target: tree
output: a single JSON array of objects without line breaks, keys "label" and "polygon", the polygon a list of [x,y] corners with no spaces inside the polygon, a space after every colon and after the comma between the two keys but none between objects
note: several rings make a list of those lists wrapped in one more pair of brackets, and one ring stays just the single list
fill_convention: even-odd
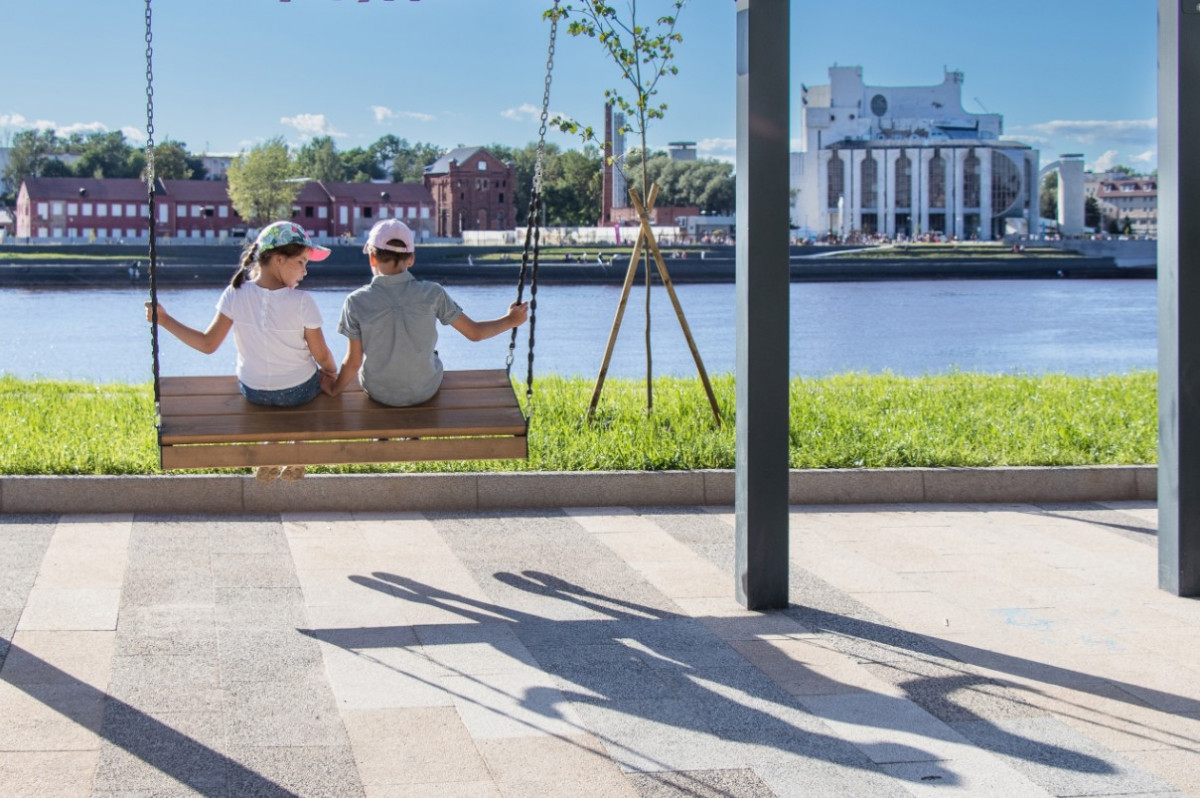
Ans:
[{"label": "tree", "polygon": [[52,131],[23,130],[16,133],[12,138],[8,162],[3,173],[4,181],[15,193],[26,179],[47,176],[46,171],[49,163],[56,160],[52,156],[61,150],[61,143]]},{"label": "tree", "polygon": [[343,175],[342,179],[351,182],[367,182],[384,178],[387,174],[377,161],[373,151],[359,147],[348,151],[342,156],[343,170]]},{"label": "tree", "polygon": [[1050,172],[1043,178],[1040,188],[1040,200],[1039,205],[1041,218],[1050,219],[1057,219],[1058,209],[1058,172]]},{"label": "tree", "polygon": [[[546,154],[543,177],[543,206],[551,223],[561,225],[590,225],[595,222],[600,205],[602,186],[602,155],[596,147],[587,147],[583,152],[571,150]],[[532,171],[529,176],[530,186],[532,182]]]},{"label": "tree", "polygon": [[392,180],[396,182],[419,183],[423,181],[424,169],[436,161],[447,151],[433,144],[419,142],[411,145],[404,139],[400,139],[395,154],[390,162],[390,173]]},{"label": "tree", "polygon": [[1103,220],[1103,215],[1098,200],[1093,196],[1088,196],[1085,201],[1084,220],[1085,226],[1097,231],[1100,230]]},{"label": "tree", "polygon": [[185,180],[192,179],[194,172],[184,143],[168,140],[154,146],[154,169],[156,178]]},{"label": "tree", "polygon": [[80,177],[107,178],[139,178],[145,170],[145,155],[126,142],[124,134],[120,131],[89,133],[81,138],[71,137],[69,141],[69,148],[79,147],[80,158],[74,165],[75,174]]},{"label": "tree", "polygon": [[327,182],[341,182],[344,178],[344,165],[331,136],[320,136],[312,139],[297,150],[292,166],[292,173],[294,177]]},{"label": "tree", "polygon": [[1128,177],[1133,177],[1138,175],[1138,172],[1134,169],[1125,165],[1118,165],[1111,167],[1108,171],[1110,172],[1124,175]]},{"label": "tree", "polygon": [[291,218],[291,210],[302,184],[290,179],[292,168],[287,147],[282,137],[275,137],[236,156],[228,169],[228,192],[233,205],[238,214],[254,226],[260,226],[278,220]]}]

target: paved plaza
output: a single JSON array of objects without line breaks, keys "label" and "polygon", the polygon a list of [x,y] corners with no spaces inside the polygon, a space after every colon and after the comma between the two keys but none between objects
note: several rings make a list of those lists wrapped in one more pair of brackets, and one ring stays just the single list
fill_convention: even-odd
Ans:
[{"label": "paved plaza", "polygon": [[734,516],[730,507],[617,507],[469,512],[284,513],[228,516],[0,514],[0,796],[349,796],[431,798],[938,796],[1200,796],[1200,602],[1157,590],[1153,502],[1120,503],[796,506],[791,515],[791,608],[763,614],[742,611],[733,599]]}]

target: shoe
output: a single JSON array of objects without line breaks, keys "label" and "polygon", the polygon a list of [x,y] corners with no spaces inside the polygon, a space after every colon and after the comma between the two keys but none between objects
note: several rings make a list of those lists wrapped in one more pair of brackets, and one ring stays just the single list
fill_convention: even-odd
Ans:
[{"label": "shoe", "polygon": [[278,466],[265,466],[263,467],[255,467],[254,474],[256,480],[262,482],[273,482],[280,477],[284,469]]},{"label": "shoe", "polygon": [[286,481],[293,482],[302,479],[306,473],[306,467],[303,465],[296,465],[294,466],[288,466],[283,469],[279,477],[281,481]]}]

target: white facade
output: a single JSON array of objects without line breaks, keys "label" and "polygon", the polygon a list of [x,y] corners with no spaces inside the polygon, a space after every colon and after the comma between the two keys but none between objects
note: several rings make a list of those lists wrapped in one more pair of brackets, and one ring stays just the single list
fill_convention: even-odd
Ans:
[{"label": "white facade", "polygon": [[993,240],[1010,233],[1027,233],[1038,212],[1038,152],[1021,143],[1002,140],[1002,117],[998,114],[973,114],[962,109],[962,72],[948,72],[940,85],[913,87],[877,87],[864,85],[861,66],[829,68],[830,84],[802,88],[802,152],[792,154],[790,167],[792,222],[801,235],[846,237],[858,234],[913,238],[932,233],[960,239]]}]

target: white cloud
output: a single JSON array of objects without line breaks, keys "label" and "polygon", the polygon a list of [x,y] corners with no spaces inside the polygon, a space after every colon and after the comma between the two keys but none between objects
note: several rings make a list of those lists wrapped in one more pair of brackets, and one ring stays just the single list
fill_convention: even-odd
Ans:
[{"label": "white cloud", "polygon": [[1142,144],[1153,139],[1157,129],[1157,118],[1150,118],[1141,120],[1057,120],[1029,125],[1024,128],[1051,137],[1061,137],[1084,143],[1090,143],[1101,141]]},{"label": "white cloud", "polygon": [[1117,158],[1118,154],[1117,150],[1109,149],[1102,154],[1088,165],[1089,170],[1095,172],[1102,172],[1107,171],[1117,164]]},{"label": "white cloud", "polygon": [[1142,163],[1148,163],[1152,162],[1156,159],[1157,153],[1156,149],[1150,149],[1138,154],[1130,156],[1131,161]]},{"label": "white cloud", "polygon": [[697,152],[700,157],[723,161],[732,162],[736,160],[737,143],[735,138],[709,138],[700,140],[696,145]]},{"label": "white cloud", "polygon": [[344,137],[348,134],[336,130],[323,114],[299,114],[293,117],[281,117],[280,122],[286,125],[293,127],[302,134],[310,137],[319,136]]},{"label": "white cloud", "polygon": [[387,120],[400,118],[403,119],[409,119],[422,122],[433,122],[436,118],[434,115],[425,113],[410,111],[405,111],[397,112],[384,106],[374,105],[369,108],[374,116],[377,123],[381,124]]},{"label": "white cloud", "polygon": [[147,137],[145,131],[131,126],[123,126],[121,131],[127,140],[138,142],[144,142]]},{"label": "white cloud", "polygon": [[501,116],[507,119],[515,121],[525,121],[539,119],[541,113],[540,108],[526,102],[519,107],[505,110],[501,112]]},{"label": "white cloud", "polygon": [[108,127],[102,123],[98,122],[91,122],[89,123],[76,123],[66,126],[56,127],[55,131],[58,136],[68,136],[75,133],[85,134],[98,133],[105,133],[109,131]]},{"label": "white cloud", "polygon": [[0,114],[0,127],[10,127],[23,128],[27,126],[27,122],[26,118],[19,114]]}]

